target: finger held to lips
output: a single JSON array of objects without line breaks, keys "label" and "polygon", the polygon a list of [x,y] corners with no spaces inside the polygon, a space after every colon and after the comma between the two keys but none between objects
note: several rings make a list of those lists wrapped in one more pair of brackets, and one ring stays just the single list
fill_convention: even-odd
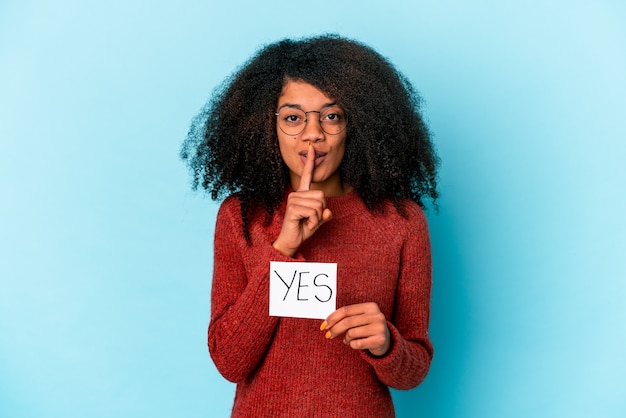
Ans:
[{"label": "finger held to lips", "polygon": [[309,145],[307,153],[307,158],[304,165],[300,181],[300,185],[297,191],[306,191],[310,190],[310,185],[312,181],[313,174],[315,162],[315,150],[309,141]]}]

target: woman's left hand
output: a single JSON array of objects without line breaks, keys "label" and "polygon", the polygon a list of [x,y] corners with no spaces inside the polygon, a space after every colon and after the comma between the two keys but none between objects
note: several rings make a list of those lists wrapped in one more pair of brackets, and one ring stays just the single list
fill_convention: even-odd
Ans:
[{"label": "woman's left hand", "polygon": [[342,307],[333,312],[322,324],[320,330],[325,331],[325,338],[331,339],[344,334],[344,343],[348,345],[353,349],[368,350],[375,356],[382,356],[389,350],[391,339],[385,316],[380,310],[377,304],[373,302],[350,305]]}]

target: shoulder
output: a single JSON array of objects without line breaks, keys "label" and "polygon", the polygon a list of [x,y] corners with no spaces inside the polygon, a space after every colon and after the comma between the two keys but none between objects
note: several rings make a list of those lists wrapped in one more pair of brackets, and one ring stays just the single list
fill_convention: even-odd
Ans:
[{"label": "shoulder", "polygon": [[237,196],[231,195],[224,200],[220,205],[217,215],[217,222],[231,222],[235,221],[240,220],[242,215],[241,208],[241,201]]},{"label": "shoulder", "polygon": [[383,205],[383,214],[388,218],[396,220],[400,218],[410,222],[426,222],[426,216],[424,210],[415,202],[409,199],[401,200],[401,204],[397,208],[392,201],[386,200]]},{"label": "shoulder", "polygon": [[403,208],[406,214],[407,219],[411,222],[426,225],[427,223],[427,218],[425,213],[423,209],[415,202],[411,200],[406,200]]},{"label": "shoulder", "polygon": [[377,206],[369,209],[356,192],[351,194],[338,198],[327,198],[327,205],[333,212],[333,219],[343,218],[348,217],[352,219],[360,219],[360,222],[371,222],[383,231],[387,231],[394,234],[402,233],[403,231],[412,232],[416,230],[427,230],[427,219],[425,214],[421,207],[415,202],[409,199],[402,200],[397,207],[391,200],[385,200]]},{"label": "shoulder", "polygon": [[240,216],[241,212],[241,200],[235,195],[229,195],[220,205],[219,212],[217,213],[224,214],[231,214],[237,211]]},{"label": "shoulder", "polygon": [[247,242],[251,241],[253,245],[259,239],[264,241],[270,238],[266,238],[278,232],[274,231],[282,225],[282,217],[284,213],[284,201],[279,207],[270,217],[269,213],[253,203],[247,204],[238,194],[233,194],[226,198],[221,204],[217,213],[216,228],[216,237],[218,233],[232,235],[232,238],[241,238]]},{"label": "shoulder", "polygon": [[404,200],[398,209],[391,201],[385,202],[384,209],[381,216],[385,221],[388,230],[405,235],[424,234],[428,234],[428,223],[426,215],[423,209],[415,202],[411,200]]}]

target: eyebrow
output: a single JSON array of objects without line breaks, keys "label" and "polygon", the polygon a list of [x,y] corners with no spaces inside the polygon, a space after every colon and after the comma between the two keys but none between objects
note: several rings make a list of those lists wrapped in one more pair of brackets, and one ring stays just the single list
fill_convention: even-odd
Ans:
[{"label": "eyebrow", "polygon": [[[285,103],[279,107],[278,110],[280,110],[285,107],[296,108],[304,111],[304,110],[300,104],[290,103]],[[327,103],[323,105],[322,104],[321,110],[325,109],[329,107],[337,105],[337,102],[330,102],[332,103]]]}]

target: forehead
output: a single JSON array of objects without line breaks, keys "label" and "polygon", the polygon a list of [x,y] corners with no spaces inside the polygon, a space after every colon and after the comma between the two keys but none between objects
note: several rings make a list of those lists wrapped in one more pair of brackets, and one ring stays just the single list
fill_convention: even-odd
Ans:
[{"label": "forehead", "polygon": [[284,86],[278,99],[278,107],[282,106],[286,104],[298,106],[309,109],[314,109],[329,105],[335,102],[332,98],[313,85],[302,81],[289,80]]}]

